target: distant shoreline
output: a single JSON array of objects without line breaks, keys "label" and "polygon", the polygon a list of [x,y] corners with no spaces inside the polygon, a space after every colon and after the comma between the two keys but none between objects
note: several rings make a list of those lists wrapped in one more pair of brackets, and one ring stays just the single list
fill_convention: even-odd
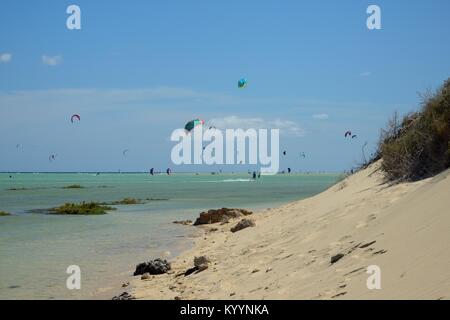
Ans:
[{"label": "distant shoreline", "polygon": [[[124,172],[126,171],[121,172],[113,171],[115,172],[101,171],[96,171],[92,172],[88,171],[84,172],[66,171],[53,171],[55,172],[47,171],[0,171],[0,174],[98,174],[96,173],[105,174],[144,174],[151,175],[147,172],[134,172],[136,171]],[[230,172],[224,172],[220,173],[215,171],[202,171],[196,172],[182,171],[178,172],[176,171],[171,174],[207,174],[211,175],[213,173],[216,175],[223,175],[232,174],[236,175],[239,174],[243,174],[248,175],[248,171]],[[275,175],[294,175],[303,174],[307,175],[312,174],[344,174],[345,171],[294,171],[290,173],[278,173]],[[155,175],[167,175],[166,172],[155,172]]]}]

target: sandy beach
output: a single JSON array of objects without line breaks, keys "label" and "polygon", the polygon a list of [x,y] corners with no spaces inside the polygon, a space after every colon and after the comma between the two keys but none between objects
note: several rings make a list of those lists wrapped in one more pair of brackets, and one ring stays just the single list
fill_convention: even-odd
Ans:
[{"label": "sandy beach", "polygon": [[[152,276],[145,281],[136,276],[127,291],[139,299],[433,299],[450,299],[450,196],[450,170],[431,178],[412,183],[390,184],[385,183],[378,162],[340,182],[324,192],[313,197],[256,213],[251,216],[256,225],[234,233],[229,230],[240,220],[233,220],[223,225],[217,224],[198,227],[186,226],[186,228],[204,228],[204,234],[197,239],[194,247],[171,261],[172,269],[168,274]],[[378,266],[381,271],[381,289],[368,290],[366,282],[368,277],[367,268],[372,265]],[[192,268],[194,256],[208,256],[211,262],[207,270],[187,276],[182,275],[187,269]],[[339,254],[344,255],[337,261],[331,264],[331,259]]]}]

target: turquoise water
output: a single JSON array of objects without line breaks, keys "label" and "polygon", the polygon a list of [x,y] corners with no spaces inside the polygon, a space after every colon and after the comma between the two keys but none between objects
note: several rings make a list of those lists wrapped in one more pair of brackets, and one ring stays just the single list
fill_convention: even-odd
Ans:
[{"label": "turquoise water", "polygon": [[[305,198],[323,191],[338,180],[339,174],[280,175],[263,177],[253,182],[247,174],[196,175],[192,174],[159,175],[137,174],[56,174],[44,173],[40,174],[23,173],[19,174],[0,174],[0,211],[6,211],[14,215],[0,218],[0,299],[45,299],[110,298],[113,290],[117,290],[130,274],[137,263],[165,255],[171,258],[191,245],[197,228],[172,224],[174,220],[195,219],[200,211],[221,207],[239,207],[253,209],[268,208],[290,201]],[[123,206],[117,206],[117,210],[101,216],[57,216],[29,212],[33,209],[44,209],[60,205],[66,202],[97,201],[106,202],[119,200],[126,197],[149,199],[144,204]],[[81,290],[68,290],[66,286],[66,270],[69,265],[78,265],[81,269]],[[79,183],[84,189],[65,189],[61,187]]]}]

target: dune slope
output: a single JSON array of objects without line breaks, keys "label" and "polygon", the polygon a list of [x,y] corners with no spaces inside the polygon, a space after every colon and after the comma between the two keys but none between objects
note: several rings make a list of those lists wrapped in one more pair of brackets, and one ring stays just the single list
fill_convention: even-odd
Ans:
[{"label": "dune slope", "polygon": [[[277,299],[450,299],[450,170],[433,178],[413,183],[405,183],[391,186],[384,184],[379,170],[380,162],[368,168],[353,175],[317,196],[285,205],[279,208],[265,210],[253,216],[256,226],[234,233],[229,232],[237,221],[221,226],[216,225],[204,227],[206,233],[197,240],[195,247],[173,261],[173,273],[153,277],[148,280],[134,280],[132,293],[139,299]],[[193,266],[193,256],[207,255],[211,261],[210,267],[205,271],[185,277],[176,275]],[[379,266],[381,273],[381,289],[369,290],[366,284],[368,276],[367,267],[371,265]],[[339,253],[344,256],[332,264],[331,258]],[[208,231],[212,226],[219,229],[213,232]]]}]

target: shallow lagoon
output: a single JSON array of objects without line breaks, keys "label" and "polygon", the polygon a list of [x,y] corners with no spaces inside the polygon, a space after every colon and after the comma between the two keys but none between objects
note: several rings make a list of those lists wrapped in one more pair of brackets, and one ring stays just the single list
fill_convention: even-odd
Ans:
[{"label": "shallow lagoon", "polygon": [[[266,208],[313,195],[322,191],[338,180],[339,174],[304,174],[265,176],[253,182],[247,174],[196,175],[192,174],[159,175],[153,176],[146,174],[65,174],[43,173],[39,174],[24,173],[20,174],[0,174],[0,210],[10,212],[14,216],[0,217],[0,299],[103,298],[112,296],[111,289],[117,290],[133,270],[136,263],[169,253],[173,256],[191,245],[196,228],[172,224],[174,220],[194,219],[200,211],[220,207],[240,207],[252,209]],[[144,200],[143,204],[124,206],[117,206],[117,210],[101,216],[58,216],[30,213],[29,210],[50,208],[66,202],[97,201],[104,202],[116,201],[126,197],[145,199],[168,199],[164,200]],[[65,272],[68,265],[79,265],[81,269],[82,289],[69,291],[64,284],[68,276]],[[63,187],[75,184],[82,185],[82,189],[63,189]]]}]

